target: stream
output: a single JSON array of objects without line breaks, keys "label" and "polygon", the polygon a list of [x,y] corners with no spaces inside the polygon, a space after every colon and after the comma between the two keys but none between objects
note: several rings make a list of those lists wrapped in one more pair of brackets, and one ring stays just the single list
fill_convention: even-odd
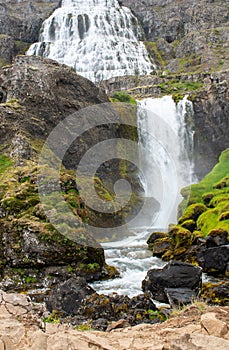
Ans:
[{"label": "stream", "polygon": [[121,277],[105,281],[96,281],[90,285],[100,294],[110,294],[115,292],[121,295],[127,295],[131,297],[142,293],[141,284],[146,275],[148,270],[152,268],[160,268],[166,264],[160,259],[152,256],[152,252],[148,250],[146,242],[148,238],[153,231],[159,231],[158,229],[148,228],[139,228],[132,231],[132,235],[122,241],[112,242],[102,244],[105,251],[105,255],[107,264],[116,267],[120,273]]}]

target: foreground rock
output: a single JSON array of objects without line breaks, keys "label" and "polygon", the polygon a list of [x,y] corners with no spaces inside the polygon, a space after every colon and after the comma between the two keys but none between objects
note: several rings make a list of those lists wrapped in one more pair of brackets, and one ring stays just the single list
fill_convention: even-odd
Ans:
[{"label": "foreground rock", "polygon": [[[202,311],[198,307],[193,305],[188,308],[177,317],[170,319],[164,323],[155,325],[143,324],[133,327],[128,327],[123,329],[117,328],[109,332],[100,332],[96,331],[84,332],[80,331],[69,325],[53,323],[44,323],[40,317],[46,313],[44,306],[38,305],[30,302],[26,296],[17,294],[7,294],[0,291],[0,349],[11,350],[61,350],[65,349],[84,350],[94,349],[109,350],[194,350],[226,350],[229,346],[229,334],[228,330],[229,312],[229,308],[211,307],[201,305]],[[118,325],[124,325],[121,320]]]},{"label": "foreground rock", "polygon": [[143,280],[142,285],[143,291],[152,295],[152,298],[157,300],[161,302],[167,302],[169,301],[171,305],[178,304],[183,304],[190,303],[200,293],[201,285],[201,269],[190,264],[174,261],[170,261],[164,268],[160,269],[153,269],[149,270],[145,279]]},{"label": "foreground rock", "polygon": [[[74,325],[81,325],[82,323],[91,324],[92,328],[100,330],[105,330],[109,329],[122,328],[128,325],[136,325],[140,323],[154,323],[161,322],[164,318],[164,314],[158,310],[150,298],[143,294],[132,298],[116,294],[110,295],[99,295],[87,284],[85,278],[72,278],[52,290],[50,294],[46,299],[46,304],[51,315],[58,315],[63,322],[68,322]],[[110,321],[113,323],[109,325]]]}]

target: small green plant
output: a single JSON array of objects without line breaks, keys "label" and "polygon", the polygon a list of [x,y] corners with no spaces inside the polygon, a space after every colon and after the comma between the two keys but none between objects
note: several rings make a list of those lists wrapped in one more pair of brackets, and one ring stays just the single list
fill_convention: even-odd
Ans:
[{"label": "small green plant", "polygon": [[92,330],[90,322],[80,325],[76,326],[76,328],[75,329],[79,331],[91,331]]},{"label": "small green plant", "polygon": [[55,310],[53,310],[53,311],[49,316],[45,317],[42,318],[43,322],[45,323],[49,323],[56,324],[60,323],[60,319],[59,318],[60,314]]},{"label": "small green plant", "polygon": [[31,276],[27,276],[25,279],[25,282],[29,284],[30,283],[36,283],[37,281],[37,279],[36,278]]},{"label": "small green plant", "polygon": [[158,310],[153,310],[149,309],[148,311],[147,309],[147,312],[149,316],[149,318],[150,320],[159,319],[162,321],[166,321],[167,318],[166,315]]}]

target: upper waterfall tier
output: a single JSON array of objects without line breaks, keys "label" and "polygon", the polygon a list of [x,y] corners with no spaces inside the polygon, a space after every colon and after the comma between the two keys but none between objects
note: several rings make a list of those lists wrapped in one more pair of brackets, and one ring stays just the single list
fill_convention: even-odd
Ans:
[{"label": "upper waterfall tier", "polygon": [[42,25],[40,37],[40,42],[33,44],[27,52],[28,55],[38,55],[50,58],[75,68],[78,73],[95,82],[108,79],[116,76],[149,74],[155,67],[151,62],[144,44],[144,33],[136,18],[128,8],[119,5],[118,0],[62,0],[62,6],[55,11]]}]

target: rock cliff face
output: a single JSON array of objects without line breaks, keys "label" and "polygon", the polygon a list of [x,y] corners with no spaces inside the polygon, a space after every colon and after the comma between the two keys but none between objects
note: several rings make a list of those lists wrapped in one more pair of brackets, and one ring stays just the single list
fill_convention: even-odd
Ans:
[{"label": "rock cliff face", "polygon": [[224,69],[228,68],[228,27],[228,9],[227,2],[223,1],[199,0],[178,1],[148,0],[147,1],[121,0],[122,4],[131,8],[131,9],[141,22],[146,34],[147,40],[152,43],[149,46],[152,55],[158,57],[158,62],[163,68],[173,72],[184,71],[197,71],[215,69]]},{"label": "rock cliff face", "polygon": [[228,75],[221,74],[221,79],[218,83],[206,84],[204,90],[198,94],[194,100],[194,116],[195,132],[194,136],[195,170],[198,178],[202,178],[207,173],[208,173],[217,162],[218,155],[225,149],[228,147],[228,139],[227,135],[229,128],[229,121],[228,117],[229,111],[229,100],[228,79]]},{"label": "rock cliff face", "polygon": [[27,49],[29,44],[38,40],[39,32],[42,23],[53,11],[53,10],[59,6],[61,0],[41,0],[37,1],[19,0],[8,0],[0,2],[0,66],[11,62],[13,56],[19,53],[23,53]]}]

